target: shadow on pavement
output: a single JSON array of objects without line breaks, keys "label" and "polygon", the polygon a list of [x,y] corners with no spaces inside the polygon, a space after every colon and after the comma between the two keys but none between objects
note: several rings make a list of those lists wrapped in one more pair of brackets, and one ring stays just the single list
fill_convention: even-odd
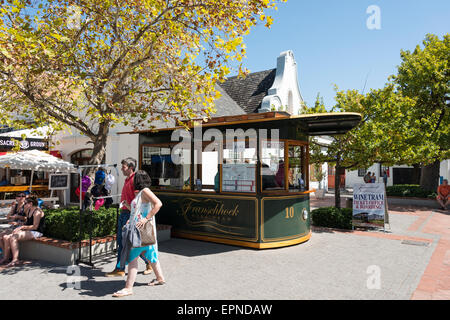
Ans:
[{"label": "shadow on pavement", "polygon": [[23,271],[29,271],[38,269],[43,271],[41,272],[46,272],[50,269],[54,268],[54,265],[45,262],[39,261],[29,261],[21,260],[19,265],[18,265],[11,267],[6,267],[6,265],[4,265],[0,266],[0,275],[13,275]]},{"label": "shadow on pavement", "polygon": [[[124,288],[125,284],[125,278],[120,278],[122,279],[104,281],[86,280],[71,284],[65,282],[60,284],[62,291],[67,290],[75,290],[79,296],[84,296],[101,298],[106,297],[111,297],[113,293]],[[146,286],[147,288],[148,284],[147,283],[143,283],[135,282],[134,287]],[[75,287],[68,287],[72,285]]]},{"label": "shadow on pavement", "polygon": [[158,245],[158,250],[165,253],[175,254],[190,257],[207,255],[216,254],[233,251],[240,250],[252,250],[251,248],[247,248],[228,245],[209,242],[202,241],[198,240],[192,240],[177,238],[172,238],[171,240],[163,242]]}]

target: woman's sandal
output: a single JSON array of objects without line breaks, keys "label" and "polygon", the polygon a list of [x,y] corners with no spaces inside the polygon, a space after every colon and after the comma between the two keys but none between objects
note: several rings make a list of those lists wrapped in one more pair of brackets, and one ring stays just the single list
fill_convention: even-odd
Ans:
[{"label": "woman's sandal", "polygon": [[157,279],[153,279],[148,285],[150,286],[154,286],[163,285],[167,282],[159,280],[157,280]]},{"label": "woman's sandal", "polygon": [[121,297],[128,296],[133,294],[133,292],[127,289],[123,289],[119,291],[118,291],[113,294],[113,297]]},{"label": "woman's sandal", "polygon": [[22,262],[18,260],[16,261],[12,261],[5,266],[5,268],[8,268],[18,266],[22,264]]}]

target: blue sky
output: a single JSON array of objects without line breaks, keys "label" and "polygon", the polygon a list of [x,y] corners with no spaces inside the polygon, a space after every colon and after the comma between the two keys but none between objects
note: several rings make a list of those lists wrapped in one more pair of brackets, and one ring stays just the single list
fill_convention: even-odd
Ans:
[{"label": "blue sky", "polygon": [[[396,68],[400,63],[400,49],[413,50],[417,44],[421,44],[427,33],[437,34],[441,39],[443,35],[450,32],[450,0],[386,0],[382,1],[368,0],[317,0],[313,1],[289,0],[278,5],[278,11],[266,12],[274,18],[274,23],[270,29],[260,26],[255,27],[245,39],[247,47],[247,56],[243,65],[253,72],[276,68],[276,59],[282,51],[293,50],[298,66],[299,84],[302,95],[308,105],[312,105],[319,91],[328,109],[334,105],[334,83],[342,90],[351,89],[363,90],[367,77],[366,93],[371,88],[383,87],[389,75],[396,73]],[[377,5],[381,11],[381,30],[369,30],[365,24],[370,15],[365,12],[370,5]]]}]

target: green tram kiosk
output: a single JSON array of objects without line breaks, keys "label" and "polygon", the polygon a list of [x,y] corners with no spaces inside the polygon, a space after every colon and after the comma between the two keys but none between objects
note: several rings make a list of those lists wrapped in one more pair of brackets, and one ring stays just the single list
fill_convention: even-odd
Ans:
[{"label": "green tram kiosk", "polygon": [[172,225],[172,236],[261,249],[293,245],[307,241],[311,237],[310,194],[315,190],[309,190],[309,155],[308,136],[342,134],[354,128],[362,118],[358,113],[336,113],[293,116],[283,112],[264,113],[212,118],[207,121],[188,122],[191,131],[181,127],[131,132],[127,134],[139,134],[139,168],[147,171],[152,179],[152,191],[161,199],[163,206],[157,216],[157,223]]}]

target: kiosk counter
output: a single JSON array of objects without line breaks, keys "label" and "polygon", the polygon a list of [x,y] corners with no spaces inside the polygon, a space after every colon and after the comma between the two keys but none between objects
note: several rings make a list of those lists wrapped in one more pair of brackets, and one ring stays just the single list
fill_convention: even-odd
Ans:
[{"label": "kiosk counter", "polygon": [[311,236],[310,195],[314,190],[309,190],[309,136],[343,134],[355,127],[361,121],[361,115],[356,113],[335,113],[294,116],[281,112],[264,113],[212,118],[207,121],[192,121],[185,124],[192,129],[188,131],[181,127],[129,132],[125,134],[139,134],[140,153],[139,158],[139,168],[147,171],[152,179],[152,191],[161,199],[163,206],[156,217],[157,223],[172,225],[172,236],[261,249],[286,246],[306,242]]}]

